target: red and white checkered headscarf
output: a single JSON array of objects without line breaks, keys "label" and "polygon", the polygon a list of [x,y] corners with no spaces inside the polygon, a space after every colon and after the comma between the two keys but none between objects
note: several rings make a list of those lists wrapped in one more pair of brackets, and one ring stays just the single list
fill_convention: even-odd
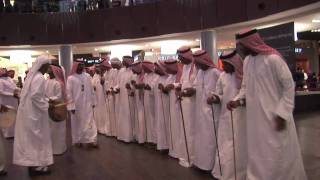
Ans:
[{"label": "red and white checkered headscarf", "polygon": [[215,64],[214,63],[209,54],[210,53],[208,53],[204,50],[199,50],[197,51],[193,54],[193,55],[195,63],[206,65],[212,68],[216,68]]},{"label": "red and white checkered headscarf", "polygon": [[168,74],[176,74],[176,81],[175,81],[176,83],[180,82],[180,81],[182,74],[182,64],[180,64],[177,60],[173,59],[169,59],[165,61],[164,60],[164,65],[165,69]]},{"label": "red and white checkered headscarf", "polygon": [[62,88],[62,93],[64,98],[66,98],[66,90],[65,79],[63,71],[64,70],[60,69],[62,68],[54,65],[50,65],[50,66],[55,77],[57,81],[61,84]]},{"label": "red and white checkered headscarf", "polygon": [[167,73],[164,66],[165,66],[163,61],[157,61],[155,64],[155,69],[157,69],[164,74],[167,75]]},{"label": "red and white checkered headscarf", "polygon": [[142,67],[144,71],[149,71],[154,72],[155,68],[154,62],[153,64],[151,61],[147,61],[145,60],[143,61],[142,62]]},{"label": "red and white checkered headscarf", "polygon": [[77,70],[80,63],[81,62],[73,62],[72,68],[70,72],[70,76],[71,75],[75,74]]},{"label": "red and white checkered headscarf", "polygon": [[182,56],[180,57],[187,59],[191,61],[192,65],[189,75],[189,80],[191,76],[196,70],[194,62],[193,54],[190,47],[185,46],[181,46],[183,47],[180,47],[177,51],[178,56]]},{"label": "red and white checkered headscarf", "polygon": [[231,64],[234,67],[236,79],[237,79],[237,88],[240,90],[243,77],[243,61],[241,57],[235,52],[237,51],[232,51],[234,52],[224,54],[221,56],[220,57],[221,61],[224,62]]},{"label": "red and white checkered headscarf", "polygon": [[256,29],[252,30],[237,34],[236,37],[237,43],[239,43],[248,48],[254,52],[258,54],[266,55],[270,55],[274,54],[282,57],[282,55],[275,49],[266,44],[261,37]]}]

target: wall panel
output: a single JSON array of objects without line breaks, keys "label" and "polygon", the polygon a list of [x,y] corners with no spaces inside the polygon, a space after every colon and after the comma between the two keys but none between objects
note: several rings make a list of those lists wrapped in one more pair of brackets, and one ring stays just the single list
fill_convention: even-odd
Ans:
[{"label": "wall panel", "polygon": [[217,0],[217,26],[222,25],[235,23],[245,21],[247,20],[246,1],[247,0]]},{"label": "wall panel", "polygon": [[17,22],[16,24],[16,19],[17,19],[21,16],[12,14],[10,15],[4,16],[0,16],[0,45],[5,45],[16,44],[20,42],[19,37],[19,28]]}]

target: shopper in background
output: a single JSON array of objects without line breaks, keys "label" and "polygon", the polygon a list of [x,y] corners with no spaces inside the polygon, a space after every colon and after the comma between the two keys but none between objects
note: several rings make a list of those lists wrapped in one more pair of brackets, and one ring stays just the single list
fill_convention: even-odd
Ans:
[{"label": "shopper in background", "polygon": [[296,73],[295,71],[294,77],[296,84],[296,88],[298,89],[302,89],[304,85],[305,81],[304,80],[304,75],[301,68],[299,67],[298,66]]}]

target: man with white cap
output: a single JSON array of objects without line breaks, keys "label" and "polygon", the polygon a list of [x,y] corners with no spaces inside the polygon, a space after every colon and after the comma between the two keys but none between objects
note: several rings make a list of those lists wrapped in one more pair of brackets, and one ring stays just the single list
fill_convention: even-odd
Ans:
[{"label": "man with white cap", "polygon": [[16,122],[14,146],[13,159],[13,163],[17,165],[29,167],[29,175],[43,175],[51,173],[47,166],[53,164],[52,144],[50,131],[48,110],[49,106],[45,93],[45,87],[46,81],[43,75],[46,73],[49,67],[50,60],[48,56],[39,56],[29,71],[23,88],[21,94],[20,102],[17,113]]},{"label": "man with white cap", "polygon": [[96,125],[94,121],[94,109],[96,105],[94,94],[94,90],[89,76],[85,74],[84,69],[85,66],[83,62],[74,62],[69,76],[67,82],[67,97],[68,103],[67,108],[71,113],[71,120],[72,140],[72,144],[82,148],[82,145],[86,145],[93,148],[98,148],[97,139],[97,129]]},{"label": "man with white cap", "polygon": [[107,108],[107,97],[105,89],[105,79],[104,75],[106,70],[111,68],[111,65],[105,60],[100,63],[101,64],[96,65],[96,70],[92,80],[93,85],[97,104],[94,110],[95,118],[96,125],[99,133],[106,135],[107,133],[106,123],[108,122],[108,112],[106,112]]},{"label": "man with white cap", "polygon": [[109,77],[110,81],[109,82],[109,86],[108,93],[110,101],[110,118],[111,132],[111,136],[117,137],[117,126],[119,101],[119,92],[120,94],[119,82],[118,78],[120,69],[121,69],[122,65],[121,61],[117,58],[112,58],[111,60],[111,64],[112,68],[110,71]]},{"label": "man with white cap", "polygon": [[[246,180],[246,165],[247,161],[246,136],[246,121],[244,108],[239,108],[232,112],[234,117],[231,117],[231,112],[227,108],[227,103],[235,97],[240,90],[243,74],[243,61],[236,51],[226,53],[219,57],[223,64],[223,69],[224,71],[220,76],[217,83],[215,92],[208,99],[208,104],[218,106],[220,109],[220,115],[216,117],[219,118],[218,137],[218,145],[220,152],[218,157],[217,153],[214,169],[212,173],[214,177],[223,180],[233,180],[235,175],[237,173],[237,179],[242,180]],[[234,167],[236,167],[236,173],[234,173]],[[220,166],[219,162],[221,162],[221,167]],[[234,158],[234,152],[236,153]],[[222,173],[219,171],[222,170]],[[235,162],[236,166],[234,166]]]},{"label": "man with white cap", "polygon": [[158,150],[164,150],[169,149],[169,142],[168,115],[168,111],[165,111],[166,107],[165,106],[164,95],[159,87],[159,86],[163,86],[163,85],[166,81],[168,77],[168,75],[165,70],[163,61],[159,61],[155,63],[155,73],[159,76],[156,84],[154,88],[155,100],[155,129],[156,133],[157,147]]},{"label": "man with white cap", "polygon": [[142,65],[144,73],[144,85],[145,83],[144,92],[144,98],[145,118],[146,122],[147,138],[147,142],[150,143],[156,143],[156,139],[155,124],[155,106],[154,90],[157,79],[158,76],[154,73],[154,69],[155,69],[154,63],[150,61],[144,60],[142,63]]},{"label": "man with white cap", "polygon": [[237,43],[237,52],[245,59],[243,68],[244,72],[242,86],[238,95],[227,105],[230,110],[239,107],[243,103],[242,99],[246,99],[247,131],[248,155],[247,180],[307,180],[305,173],[293,115],[295,91],[295,87],[292,75],[285,61],[279,52],[266,44],[259,35],[257,30],[250,31],[236,35]]},{"label": "man with white cap", "polygon": [[[52,64],[48,70],[49,78],[46,83],[45,89],[46,93],[46,95],[50,100],[50,102],[54,102],[56,101],[60,103],[65,103],[66,101],[66,80],[65,76],[64,71],[59,65],[54,65]],[[50,124],[52,142],[53,154],[56,155],[60,155],[64,153],[67,149],[66,138],[66,119],[62,119],[62,121],[60,122],[56,122],[50,118],[49,124]]]},{"label": "man with white cap", "polygon": [[129,96],[131,91],[131,86],[130,84],[133,77],[133,73],[131,69],[129,68],[130,66],[133,62],[134,61],[132,57],[128,56],[124,56],[122,62],[123,66],[124,67],[119,70],[118,81],[118,86],[120,90],[119,95],[119,99],[118,100],[116,114],[117,112],[117,138],[122,141],[126,142],[130,142],[133,141],[133,126],[134,114],[133,109],[131,105],[132,98]]},{"label": "man with white cap", "polygon": [[215,108],[213,109],[215,112],[212,112],[211,106],[207,104],[207,99],[211,94],[211,92],[215,91],[217,81],[220,75],[220,71],[216,68],[210,56],[206,51],[202,50],[198,50],[193,54],[194,58],[198,71],[196,78],[194,82],[195,89],[189,89],[183,93],[187,96],[192,96],[195,92],[196,98],[196,120],[194,128],[195,135],[194,138],[194,159],[193,164],[199,168],[203,170],[209,171],[213,169],[215,160],[216,152],[216,129],[218,122],[218,118],[214,118],[214,113],[218,110]]},{"label": "man with white cap", "polygon": [[[3,72],[1,73],[0,74],[0,98],[2,98],[2,101],[3,105],[8,106],[17,110],[18,106],[18,94],[19,90],[13,80],[8,76],[9,74],[7,70],[3,68],[1,71]],[[14,133],[15,123],[13,123],[13,125],[11,127],[5,128],[2,129],[3,135],[6,138],[12,138],[14,137]]]},{"label": "man with white cap", "polygon": [[177,50],[177,53],[180,61],[183,65],[182,74],[180,82],[179,87],[181,90],[181,112],[182,112],[184,116],[185,130],[185,137],[187,142],[184,146],[188,148],[188,152],[186,155],[189,157],[184,157],[182,162],[185,166],[189,166],[191,165],[194,158],[194,146],[193,142],[194,136],[194,127],[195,115],[194,111],[195,107],[195,96],[188,97],[182,92],[185,92],[193,88],[193,82],[196,76],[197,69],[196,68],[194,64],[194,61],[192,52],[190,48],[185,46],[183,46]]}]

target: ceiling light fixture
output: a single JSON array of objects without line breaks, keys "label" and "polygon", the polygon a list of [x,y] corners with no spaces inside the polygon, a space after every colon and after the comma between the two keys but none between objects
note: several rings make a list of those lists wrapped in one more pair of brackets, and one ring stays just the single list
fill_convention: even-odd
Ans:
[{"label": "ceiling light fixture", "polygon": [[320,19],[314,19],[313,18],[312,23],[320,23]]},{"label": "ceiling light fixture", "polygon": [[313,29],[315,30],[311,30],[311,32],[320,32],[320,29]]}]

